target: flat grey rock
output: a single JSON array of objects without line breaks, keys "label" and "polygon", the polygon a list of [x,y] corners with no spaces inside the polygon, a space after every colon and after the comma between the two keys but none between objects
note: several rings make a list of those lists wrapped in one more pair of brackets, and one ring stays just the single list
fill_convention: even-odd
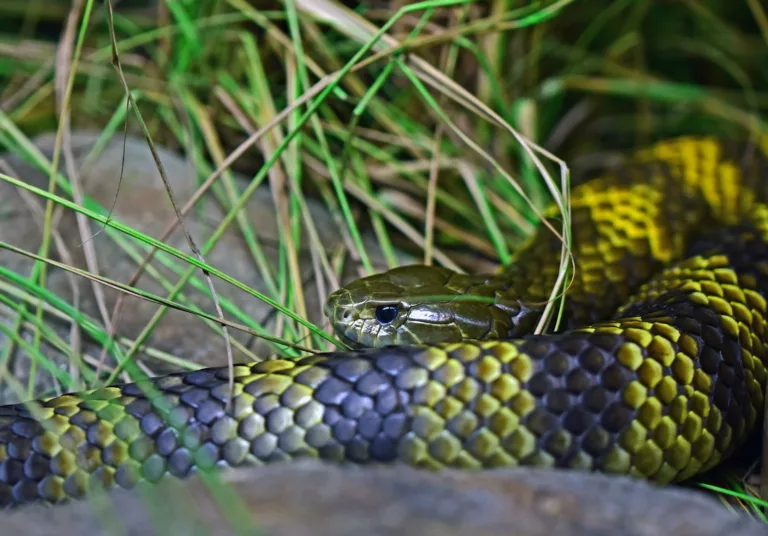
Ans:
[{"label": "flat grey rock", "polygon": [[[129,138],[124,147],[122,135],[114,137],[100,153],[88,158],[97,139],[94,134],[74,134],[72,141],[75,163],[85,192],[107,210],[114,205],[113,218],[158,240],[175,214],[148,146],[142,138]],[[225,340],[200,319],[186,312],[169,309],[152,332],[148,342],[150,347],[204,366],[226,365]],[[0,240],[36,253],[41,244],[44,198],[0,180]],[[267,294],[268,289],[235,222],[205,257],[209,264],[259,292]],[[275,274],[277,269],[280,234],[274,201],[269,183],[265,182],[254,193],[244,210]],[[100,275],[127,284],[137,268],[137,261],[120,248],[101,228],[100,224],[89,220],[89,235],[96,252]],[[79,309],[97,321],[102,321],[90,281],[49,266],[48,288],[68,302],[73,303],[73,284],[77,287],[80,296]],[[159,154],[179,208],[195,195],[199,182],[191,163],[172,151],[158,148]],[[215,291],[273,334],[280,314],[260,300],[214,277]],[[225,211],[211,193],[202,198],[184,220],[199,248],[211,236],[225,216]],[[309,320],[320,326],[325,323],[305,231],[298,259]],[[158,309],[159,305],[137,298],[125,297],[117,334],[134,339],[139,335]],[[73,211],[61,208],[56,227],[75,265],[87,270],[81,237]],[[341,234],[329,211],[320,203],[307,198],[310,214],[324,247],[329,251],[341,245]],[[48,189],[47,176],[14,155],[0,155],[19,179],[43,189]],[[254,355],[265,359],[275,355],[274,347],[245,333],[230,329],[230,335],[247,346]],[[24,275],[29,275],[33,260],[0,248],[0,264]],[[209,314],[217,314],[210,297],[186,284],[184,295],[193,304]],[[27,381],[31,358],[18,348],[13,359],[13,375],[22,382]],[[135,286],[164,298],[169,291],[145,273]],[[139,358],[155,374],[168,373],[179,369],[140,353]],[[177,229],[165,242],[188,254],[191,250],[181,230]],[[173,286],[180,277],[156,259],[150,264]],[[45,318],[65,341],[71,341],[70,324]],[[48,156],[52,153],[54,137],[48,134],[32,141]],[[110,316],[120,292],[102,287]],[[36,393],[51,387],[51,377],[38,371]],[[101,347],[85,339],[82,347],[92,358],[99,359]],[[43,345],[43,352],[65,366],[67,361],[51,345]],[[12,326],[16,315],[0,304],[0,321]],[[375,241],[367,235],[366,242],[374,262],[382,262]],[[15,402],[19,398],[2,386],[0,403]],[[236,187],[241,193],[247,185],[247,178],[234,174]],[[249,355],[234,348],[235,362],[251,361]],[[55,260],[67,262],[53,244],[49,256]],[[357,276],[348,262],[345,279]],[[188,265],[184,261],[174,260],[185,271]],[[201,272],[195,273],[206,286]],[[6,340],[0,332],[0,346]],[[227,313],[229,320],[241,322]],[[32,341],[28,331],[24,339]]]},{"label": "flat grey rock", "polygon": [[[195,477],[184,482],[168,479],[155,488],[110,493],[107,500],[74,503],[52,508],[31,505],[0,516],[4,533],[32,536],[95,536],[117,534],[128,536],[177,536],[210,535],[221,536],[238,534],[230,521],[236,519],[247,527],[240,533],[267,536],[509,536],[758,536],[768,534],[768,527],[741,514],[734,513],[704,494],[688,490],[655,487],[645,482],[601,475],[523,468],[476,473],[453,471],[435,473],[404,467],[354,467],[306,462],[252,468],[223,475],[230,487],[226,496],[218,495]],[[233,497],[241,499],[241,515],[228,516],[222,505],[230,509],[237,503]]]}]

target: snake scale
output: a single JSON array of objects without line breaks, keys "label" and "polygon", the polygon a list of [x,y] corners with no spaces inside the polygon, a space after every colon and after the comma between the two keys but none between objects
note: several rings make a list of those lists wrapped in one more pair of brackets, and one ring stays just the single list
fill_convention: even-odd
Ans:
[{"label": "snake scale", "polygon": [[[544,225],[516,254],[514,262],[492,275],[462,275],[437,267],[408,266],[355,281],[331,295],[326,310],[340,338],[366,348],[239,365],[234,368],[234,398],[229,401],[228,368],[210,368],[0,408],[0,504],[10,507],[34,501],[56,503],[83,496],[95,485],[128,487],[201,470],[285,461],[304,456],[359,463],[399,461],[425,468],[455,467],[469,469],[534,465],[632,475],[663,484],[682,481],[714,466],[731,454],[761,424],[766,376],[766,301],[768,278],[768,159],[756,146],[701,137],[684,137],[663,141],[632,154],[622,166],[574,188],[571,194],[572,247],[575,263],[561,330],[531,335],[557,275],[562,244]],[[553,208],[545,216],[559,229],[558,211]],[[482,302],[458,299],[469,294],[489,298]],[[449,295],[435,302],[428,296]]]}]

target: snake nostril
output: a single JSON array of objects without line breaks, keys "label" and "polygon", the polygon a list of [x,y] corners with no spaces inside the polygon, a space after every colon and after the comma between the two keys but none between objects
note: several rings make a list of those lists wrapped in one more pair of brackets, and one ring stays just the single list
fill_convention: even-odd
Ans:
[{"label": "snake nostril", "polygon": [[347,320],[350,318],[351,314],[351,312],[347,310],[343,313],[342,318],[343,320]]}]

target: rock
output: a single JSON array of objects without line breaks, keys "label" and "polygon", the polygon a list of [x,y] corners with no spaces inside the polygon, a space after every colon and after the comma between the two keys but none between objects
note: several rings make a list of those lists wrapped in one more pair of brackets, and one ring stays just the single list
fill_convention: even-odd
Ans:
[{"label": "rock", "polygon": [[[527,468],[477,472],[447,471],[436,473],[401,466],[379,467],[340,466],[312,461],[257,467],[222,474],[229,487],[226,495],[218,495],[196,476],[184,481],[166,479],[157,487],[131,491],[115,490],[108,495],[108,501],[77,502],[57,507],[28,506],[0,516],[5,533],[32,536],[94,536],[106,534],[184,536],[203,534],[221,536],[238,534],[228,523],[232,518],[252,525],[239,533],[267,536],[375,536],[382,535],[447,536],[657,536],[755,536],[767,534],[766,526],[742,514],[734,513],[703,493],[677,488],[659,488],[631,478]],[[232,497],[240,497],[243,509],[239,517],[227,517],[220,507],[237,505]]]},{"label": "rock", "polygon": [[[124,148],[122,136],[115,136],[96,157],[87,158],[98,138],[86,133],[73,135],[72,143],[78,172],[85,192],[107,209],[114,204],[113,218],[158,239],[175,215],[148,147],[142,138],[129,138]],[[219,366],[226,363],[224,339],[200,319],[186,312],[170,309],[153,330],[148,342],[150,347],[204,366]],[[36,253],[41,243],[44,199],[4,181],[0,181],[0,240]],[[205,259],[210,264],[259,292],[269,293],[237,226],[233,224]],[[245,211],[275,273],[277,269],[279,238],[275,206],[269,184],[265,182],[251,198]],[[101,228],[100,224],[89,220],[91,241],[95,249],[101,275],[123,283],[129,283],[138,263],[122,250]],[[89,281],[49,266],[48,288],[71,304],[75,284],[80,295],[79,309],[98,322],[102,319]],[[273,334],[279,314],[269,305],[214,277],[215,291]],[[181,207],[195,194],[198,184],[192,164],[171,151],[158,149],[165,170],[177,203]],[[224,218],[224,212],[212,194],[207,194],[184,221],[200,248]],[[158,309],[159,305],[137,298],[125,297],[123,312],[118,324],[118,334],[133,339],[138,336]],[[317,325],[326,325],[305,235],[299,261],[309,319]],[[87,270],[81,238],[72,210],[62,209],[57,228],[76,266]],[[338,228],[324,205],[307,198],[310,213],[323,243],[329,250],[341,244]],[[13,155],[2,156],[17,177],[39,188],[47,189],[47,176]],[[229,333],[258,357],[275,356],[275,348],[245,333],[230,328]],[[28,275],[34,261],[0,248],[0,264],[24,275]],[[211,299],[187,284],[184,293],[190,302],[209,314],[217,314]],[[12,370],[14,377],[26,384],[30,365],[30,357],[17,348]],[[138,357],[152,373],[161,374],[178,370],[178,365],[167,364],[141,352]],[[135,286],[163,297],[169,292],[145,273]],[[181,230],[177,229],[165,242],[186,253],[191,251]],[[49,317],[45,319],[65,341],[70,342],[70,325]],[[54,136],[46,135],[32,141],[48,156],[52,153]],[[53,387],[51,376],[38,372],[35,393],[41,393]],[[151,266],[165,276],[172,286],[180,277],[155,259]],[[52,345],[42,344],[42,352],[64,367],[67,361]],[[366,235],[366,244],[378,269],[384,269],[375,241]],[[119,291],[103,287],[108,315],[112,313]],[[83,349],[93,359],[100,358],[101,346],[85,339]],[[0,321],[12,327],[16,315],[0,304]],[[0,403],[17,402],[19,397],[5,387],[3,382]],[[234,347],[235,362],[250,361],[252,357]],[[241,192],[248,183],[244,177],[235,175],[236,186]],[[52,245],[49,257],[62,261],[60,252]],[[125,153],[123,176],[118,188],[124,149]],[[184,270],[188,267],[184,261],[174,260]],[[24,338],[31,343],[32,335],[25,330]],[[356,276],[354,270],[347,269],[347,278]],[[0,349],[6,338],[0,332]],[[207,285],[198,269],[195,274]],[[229,320],[243,323],[227,313]]]}]

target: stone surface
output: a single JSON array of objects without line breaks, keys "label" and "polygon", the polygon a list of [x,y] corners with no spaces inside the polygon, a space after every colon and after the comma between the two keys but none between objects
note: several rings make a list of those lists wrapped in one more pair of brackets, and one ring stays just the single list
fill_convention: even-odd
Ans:
[{"label": "stone surface", "polygon": [[[259,534],[263,536],[382,536],[386,535],[441,536],[658,536],[757,536],[768,534],[767,526],[731,511],[701,493],[672,488],[658,489],[644,482],[601,475],[530,469],[513,469],[482,473],[447,471],[440,474],[403,467],[345,467],[309,462],[259,467],[223,475],[240,499],[253,524],[239,534]],[[219,505],[234,506],[232,495],[217,495],[200,480],[193,478],[183,483],[168,479],[155,488],[130,492],[119,490],[108,495],[108,500],[74,503],[54,508],[31,506],[0,515],[4,534],[67,536],[122,534],[126,536],[150,536],[235,535],[231,520],[247,521],[247,516],[228,517]]]},{"label": "stone surface", "polygon": [[[117,136],[92,158],[87,158],[97,138],[86,133],[72,136],[73,153],[84,191],[104,207],[114,206],[113,218],[155,238],[160,237],[174,213],[148,147],[142,139],[129,138],[124,149],[122,136]],[[205,366],[218,366],[226,363],[224,340],[200,319],[186,312],[169,309],[148,338],[150,347]],[[36,253],[41,243],[44,199],[0,180],[0,240]],[[235,223],[205,258],[208,263],[259,292],[266,293],[267,288]],[[275,206],[269,185],[266,181],[251,198],[245,211],[269,262],[276,274],[279,238]],[[129,282],[138,263],[122,250],[95,222],[88,220],[101,275],[123,283]],[[102,321],[90,282],[49,266],[48,288],[69,302],[73,303],[73,285],[78,285],[79,309],[96,320]],[[191,164],[173,152],[159,149],[160,156],[179,208],[194,195],[199,183]],[[274,334],[278,315],[273,307],[214,277],[214,285],[219,296],[233,302],[245,313]],[[184,221],[200,248],[224,218],[224,211],[212,195],[206,195]],[[132,339],[138,336],[158,309],[158,305],[139,298],[125,297],[124,308],[118,324],[118,334]],[[305,233],[299,262],[309,318],[316,324],[325,325]],[[62,209],[56,227],[75,265],[87,270],[81,236],[72,210]],[[309,209],[323,245],[330,250],[340,245],[342,237],[325,206],[308,199]],[[47,189],[47,176],[13,155],[0,155],[6,165],[1,170],[40,188]],[[230,335],[246,345],[254,356],[263,357],[274,355],[275,349],[259,339],[230,328]],[[0,248],[0,264],[22,274],[29,274],[33,260]],[[209,314],[216,314],[212,299],[188,285],[183,293],[191,302]],[[22,350],[16,350],[11,370],[17,379],[26,383],[31,360]],[[157,375],[179,369],[140,352],[140,357],[148,370]],[[169,295],[167,290],[145,273],[135,286],[163,297]],[[192,252],[181,230],[177,229],[165,242],[186,253]],[[55,325],[64,341],[71,341],[69,324],[47,317],[47,324]],[[33,141],[50,158],[54,137],[46,135]],[[174,285],[180,277],[156,260],[151,264]],[[103,287],[107,311],[111,315],[119,292]],[[0,321],[12,327],[16,315],[0,303]],[[35,392],[43,392],[52,386],[49,374],[39,374]],[[91,358],[98,359],[102,348],[85,339],[83,349]],[[383,269],[374,241],[366,236],[366,242],[377,268]],[[65,360],[49,345],[42,345],[43,352],[65,366]],[[0,403],[17,402],[17,395],[1,387]],[[234,348],[235,362],[249,361],[251,356]],[[248,183],[244,177],[235,175],[237,187],[242,191]],[[61,252],[52,245],[49,257],[62,261]],[[355,277],[354,270],[348,262],[347,277]],[[0,332],[0,349],[6,340]],[[125,152],[122,179],[119,173]],[[31,335],[26,330],[24,339],[31,341]],[[183,261],[175,260],[185,270],[187,266]],[[199,269],[196,273],[206,284]],[[61,169],[66,169],[62,158]]]}]

